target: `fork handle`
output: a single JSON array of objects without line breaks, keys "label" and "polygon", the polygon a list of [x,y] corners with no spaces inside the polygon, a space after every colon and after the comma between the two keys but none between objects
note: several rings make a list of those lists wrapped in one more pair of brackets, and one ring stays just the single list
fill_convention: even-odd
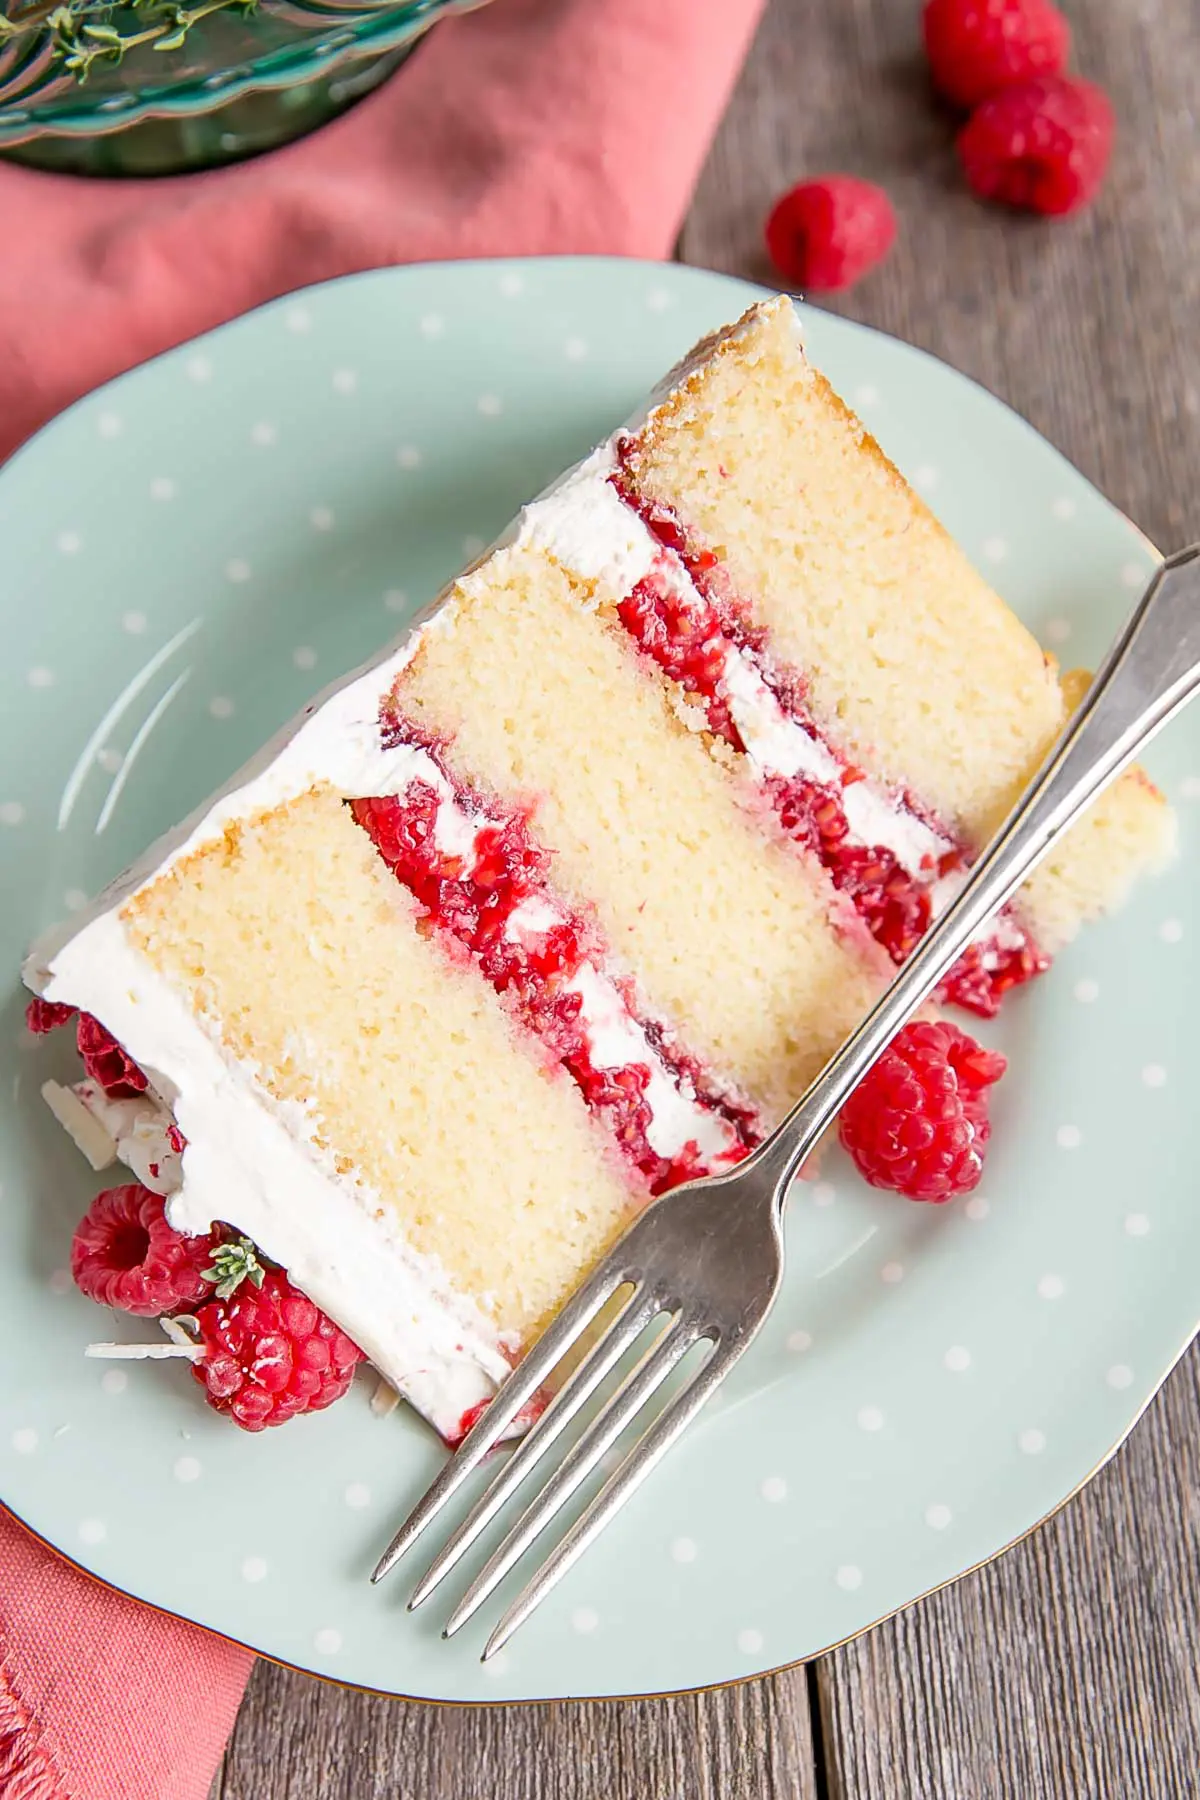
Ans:
[{"label": "fork handle", "polygon": [[859,1081],[919,1006],[931,994],[982,925],[1006,901],[1084,809],[1200,687],[1200,543],[1162,562],[1041,770],[972,869],[969,879],[939,921],[928,931],[869,1014],[840,1049],[771,1138],[753,1155],[764,1176],[770,1176],[775,1208],[782,1208],[788,1185]]}]

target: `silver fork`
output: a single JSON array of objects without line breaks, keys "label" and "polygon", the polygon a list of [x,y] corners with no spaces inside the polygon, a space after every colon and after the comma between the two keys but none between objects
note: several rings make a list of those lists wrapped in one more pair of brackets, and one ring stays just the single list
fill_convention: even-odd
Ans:
[{"label": "silver fork", "polygon": [[732,1172],[686,1183],[651,1203],[583,1283],[508,1378],[398,1532],[372,1576],[382,1580],[428,1526],[613,1296],[629,1288],[619,1309],[427,1570],[410,1599],[410,1609],[423,1602],[483,1531],[641,1334],[661,1315],[673,1316],[515,1523],[455,1608],[444,1630],[448,1637],[468,1620],[590,1474],[690,1350],[706,1340],[713,1346],[703,1365],[668,1401],[501,1618],[482,1652],[485,1661],[519,1628],[648,1475],[729,1373],[758,1333],[780,1288],[784,1268],[783,1211],[789,1185],[859,1081],[989,918],[1009,897],[1083,809],[1200,686],[1200,544],[1161,564],[1058,743],[942,918],[926,935],[879,1001],[773,1135]]}]

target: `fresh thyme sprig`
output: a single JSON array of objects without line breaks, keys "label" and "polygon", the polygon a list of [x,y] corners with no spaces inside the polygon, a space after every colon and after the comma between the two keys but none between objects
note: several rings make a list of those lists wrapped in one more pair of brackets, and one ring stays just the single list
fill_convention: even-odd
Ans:
[{"label": "fresh thyme sprig", "polygon": [[54,58],[82,84],[97,61],[118,64],[129,51],[146,43],[164,54],[183,47],[193,26],[213,13],[229,10],[248,16],[256,10],[258,0],[202,0],[196,5],[179,4],[179,0],[51,0],[34,0],[33,4],[15,7],[11,13],[0,12],[0,49],[17,38],[43,34],[49,38]]}]

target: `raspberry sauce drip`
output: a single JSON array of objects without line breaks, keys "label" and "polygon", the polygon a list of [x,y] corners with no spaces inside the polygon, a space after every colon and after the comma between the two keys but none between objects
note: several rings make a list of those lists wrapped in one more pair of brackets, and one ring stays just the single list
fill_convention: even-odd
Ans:
[{"label": "raspberry sauce drip", "polygon": [[[585,967],[602,968],[603,950],[594,927],[553,893],[547,879],[549,856],[532,838],[526,820],[517,813],[498,814],[447,773],[435,746],[407,732],[402,721],[388,720],[387,742],[415,741],[431,756],[459,811],[477,823],[470,855],[450,855],[437,842],[437,820],[447,792],[418,777],[398,796],[354,799],[350,809],[384,861],[422,906],[429,927],[445,932],[469,952],[491,985],[572,1076],[590,1109],[600,1118],[654,1194],[711,1170],[693,1139],[671,1156],[660,1155],[649,1141],[653,1115],[645,1097],[653,1073],[649,1061],[632,1061],[616,1068],[595,1062],[583,1013],[583,995],[571,984]],[[715,1162],[730,1167],[759,1142],[749,1113],[705,1083],[698,1064],[663,1041],[661,1030],[638,1016],[626,990],[620,996],[668,1074],[706,1110],[721,1117],[730,1129],[731,1145]],[[535,901],[553,922],[522,929],[519,910]]]},{"label": "raspberry sauce drip", "polygon": [[[845,788],[864,778],[861,771],[844,762],[821,736],[804,703],[803,685],[794,678],[783,678],[764,659],[764,632],[748,625],[743,611],[725,590],[718,560],[710,551],[693,549],[676,514],[659,502],[646,502],[634,488],[622,463],[609,479],[622,501],[637,513],[666,554],[617,606],[619,618],[638,646],[704,710],[709,729],[741,753],[745,748],[725,694],[724,671],[731,651],[744,656],[790,720],[816,741],[841,765],[840,786],[805,776],[766,775],[763,787],[786,834],[819,860],[838,890],[850,900],[869,931],[897,964],[907,957],[931,922],[933,883],[967,864],[964,856],[954,849],[915,876],[887,846],[854,843],[843,797]],[[1050,961],[1022,931],[1019,945],[996,942],[971,946],[939,987],[938,997],[987,1018],[996,1014],[1007,991],[1045,971]],[[689,595],[673,577],[672,559],[679,560],[696,593]],[[629,439],[618,444],[619,459],[628,455]]]}]

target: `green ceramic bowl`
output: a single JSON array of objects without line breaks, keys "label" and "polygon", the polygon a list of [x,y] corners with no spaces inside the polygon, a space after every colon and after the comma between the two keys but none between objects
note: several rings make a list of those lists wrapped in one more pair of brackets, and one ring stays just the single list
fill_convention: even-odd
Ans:
[{"label": "green ceramic bowl", "polygon": [[[442,1644],[443,1601],[406,1615],[406,1573],[373,1590],[367,1574],[395,1525],[437,1469],[441,1450],[414,1416],[372,1417],[365,1384],[328,1412],[251,1440],[212,1413],[178,1365],[85,1362],[88,1340],[145,1331],[84,1301],[64,1276],[72,1230],[101,1180],[90,1173],[38,1099],[43,1079],[69,1079],[69,1045],[23,1034],[16,964],[29,937],[91,893],[216,786],[317,688],[372,653],[548,479],[614,426],[694,339],[740,312],[755,290],[711,273],[630,262],[569,260],[420,267],[371,274],[293,296],[138,369],[65,413],[0,472],[0,878],[7,902],[0,916],[0,1496],[49,1541],[111,1583],[301,1667],[381,1689],[454,1701],[645,1693],[723,1682],[814,1654],[999,1551],[1063,1502],[1124,1436],[1196,1328],[1200,1282],[1196,1005],[1200,990],[1200,711],[1184,714],[1152,747],[1151,767],[1181,811],[1180,862],[1064,955],[987,1036],[1008,1051],[985,1187],[965,1205],[927,1208],[866,1189],[839,1155],[792,1200],[786,1285],[767,1329],[716,1402],[495,1664],[479,1667],[485,1619]],[[862,327],[806,309],[810,351],[1033,629],[1065,659],[1094,662],[1155,562],[1140,534],[1017,416],[946,366]]]},{"label": "green ceramic bowl", "polygon": [[[69,48],[52,29],[53,0],[8,0],[9,36],[0,30],[0,153],[42,168],[95,175],[163,175],[234,161],[289,141],[331,118],[385,80],[438,17],[479,7],[485,0],[260,0],[219,0],[218,10],[205,11],[208,0],[196,0],[190,11],[202,13],[177,48],[169,48],[179,7],[170,0],[138,0],[122,6],[87,0],[73,55],[94,58],[85,71],[68,67]],[[117,61],[105,56],[96,25],[125,39],[143,37]]]}]

